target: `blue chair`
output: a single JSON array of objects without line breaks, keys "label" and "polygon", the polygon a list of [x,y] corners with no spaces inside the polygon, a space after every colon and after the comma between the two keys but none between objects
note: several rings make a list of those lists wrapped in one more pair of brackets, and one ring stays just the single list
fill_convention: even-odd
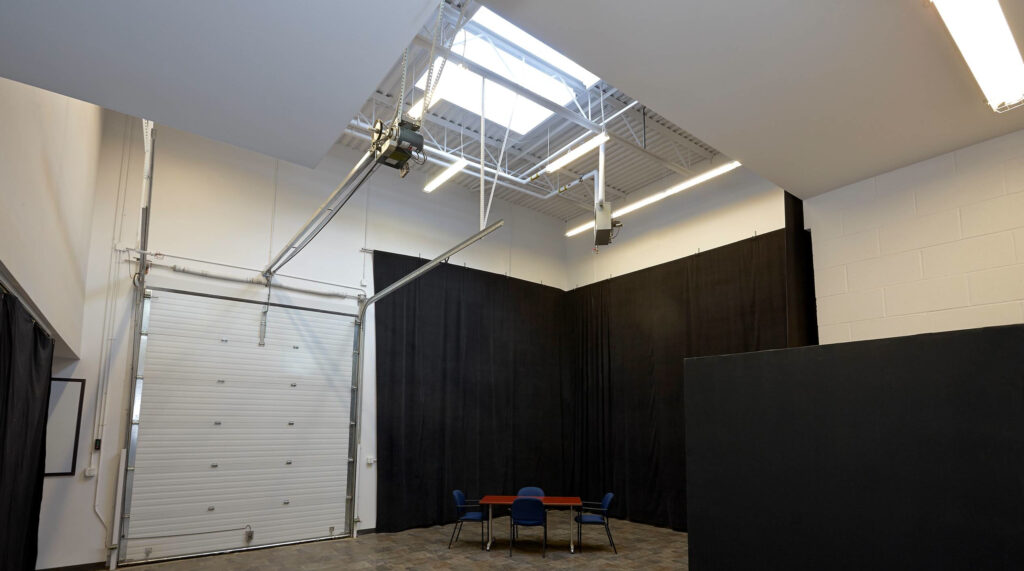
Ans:
[{"label": "blue chair", "polygon": [[545,495],[543,490],[539,487],[533,486],[528,486],[526,487],[520,488],[516,495],[522,497],[522,496],[535,497],[542,497]]},{"label": "blue chair", "polygon": [[517,496],[527,496],[542,497],[545,495],[543,490],[541,488],[533,486],[522,487],[517,493]]},{"label": "blue chair", "polygon": [[582,529],[583,525],[603,525],[613,550],[617,555],[617,551],[610,530],[607,512],[614,495],[613,493],[609,492],[603,498],[601,502],[583,502],[582,513],[574,519],[577,523],[579,549],[582,551]]},{"label": "blue chair", "polygon": [[512,557],[512,548],[517,535],[518,526],[525,526],[530,527],[543,526],[542,556],[546,558],[546,541],[547,531],[546,512],[542,500],[535,497],[520,497],[513,501],[510,511],[509,535],[510,539],[509,550],[509,556]]},{"label": "blue chair", "polygon": [[461,533],[462,526],[467,521],[476,522],[480,522],[481,526],[481,549],[484,549],[484,525],[486,520],[477,500],[467,501],[464,493],[460,490],[454,490],[453,495],[456,506],[458,519],[453,530],[452,536],[450,539],[448,548],[450,549],[454,541],[456,541]]}]

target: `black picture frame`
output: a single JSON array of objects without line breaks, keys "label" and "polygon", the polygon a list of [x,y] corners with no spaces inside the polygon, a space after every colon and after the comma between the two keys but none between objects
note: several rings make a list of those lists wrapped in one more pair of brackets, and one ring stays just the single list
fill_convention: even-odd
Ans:
[{"label": "black picture frame", "polygon": [[[68,383],[80,383],[79,395],[78,396],[77,414],[75,424],[75,431],[70,470],[66,472],[45,472],[43,477],[56,476],[71,476],[75,475],[77,468],[77,461],[78,449],[80,441],[81,424],[86,379],[62,378],[50,378],[52,392],[52,384],[56,381]],[[49,429],[49,417],[47,426]]]}]

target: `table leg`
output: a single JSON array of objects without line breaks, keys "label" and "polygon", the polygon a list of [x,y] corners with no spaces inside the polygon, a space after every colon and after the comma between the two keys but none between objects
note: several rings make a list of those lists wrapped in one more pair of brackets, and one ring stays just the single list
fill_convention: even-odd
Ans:
[{"label": "table leg", "polygon": [[487,534],[488,538],[486,548],[487,552],[491,550],[493,538],[492,525],[493,527],[493,504],[488,504],[488,519]]},{"label": "table leg", "polygon": [[573,532],[572,525],[574,520],[573,515],[573,506],[570,505],[569,508],[570,524],[569,528],[570,540],[570,553],[574,553],[574,549]]}]

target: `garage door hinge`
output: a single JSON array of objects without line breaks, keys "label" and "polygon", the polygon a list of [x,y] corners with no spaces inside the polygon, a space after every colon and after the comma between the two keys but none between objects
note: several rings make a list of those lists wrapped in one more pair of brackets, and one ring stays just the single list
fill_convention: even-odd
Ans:
[{"label": "garage door hinge", "polygon": [[133,466],[126,466],[126,471],[127,471],[131,472],[135,470],[135,467]]}]

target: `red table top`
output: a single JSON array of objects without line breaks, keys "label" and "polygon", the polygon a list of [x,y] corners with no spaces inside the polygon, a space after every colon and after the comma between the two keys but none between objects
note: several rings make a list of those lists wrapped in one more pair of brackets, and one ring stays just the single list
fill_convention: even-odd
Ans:
[{"label": "red table top", "polygon": [[[542,501],[544,505],[553,506],[582,506],[582,501],[580,497],[537,496],[522,496],[525,497],[536,497]],[[486,495],[478,502],[482,505],[510,505],[520,496],[510,495]]]}]

